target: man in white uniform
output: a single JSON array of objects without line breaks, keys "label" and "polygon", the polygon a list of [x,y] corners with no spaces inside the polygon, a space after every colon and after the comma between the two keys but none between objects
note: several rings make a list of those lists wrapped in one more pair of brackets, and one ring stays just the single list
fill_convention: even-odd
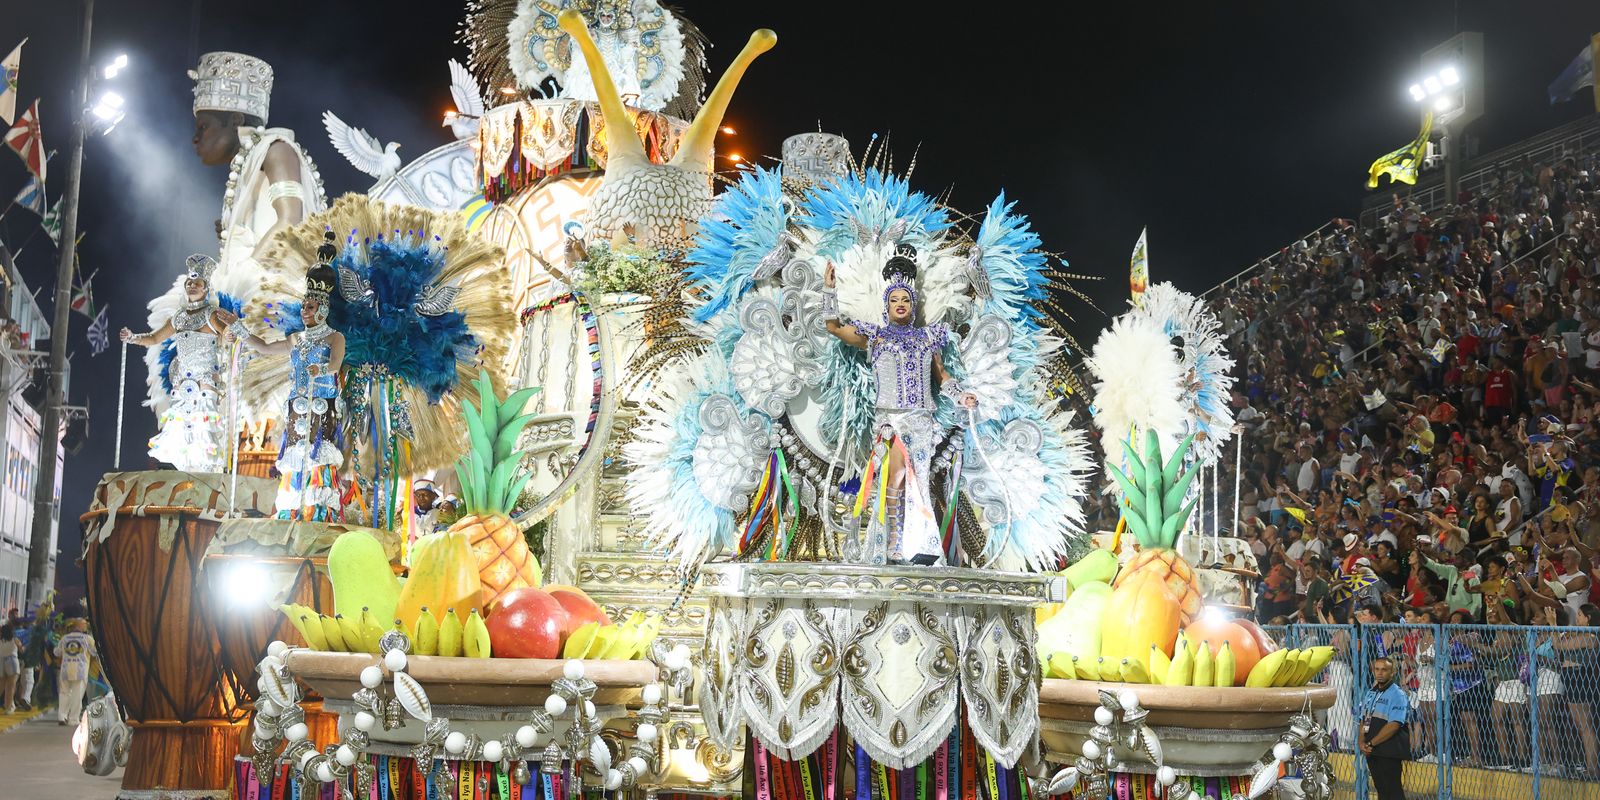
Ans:
[{"label": "man in white uniform", "polygon": [[87,623],[82,618],[69,621],[69,631],[56,645],[55,654],[59,661],[58,684],[58,725],[77,724],[82,713],[83,701],[89,675],[90,660],[97,656],[94,640],[86,631]]}]

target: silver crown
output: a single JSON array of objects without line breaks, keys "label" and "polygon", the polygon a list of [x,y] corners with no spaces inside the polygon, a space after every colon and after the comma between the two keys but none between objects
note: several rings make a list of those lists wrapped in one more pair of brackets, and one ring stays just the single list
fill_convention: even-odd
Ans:
[{"label": "silver crown", "polygon": [[781,147],[783,168],[787,174],[802,175],[820,184],[846,174],[849,162],[849,141],[840,136],[818,132],[795,135],[785,139]]},{"label": "silver crown", "polygon": [[193,111],[238,112],[259,118],[263,125],[267,122],[273,79],[273,69],[265,61],[248,55],[230,52],[212,52],[201,55],[197,68],[188,71],[189,77],[195,81]]},{"label": "silver crown", "polygon": [[217,266],[217,261],[211,256],[204,254],[193,254],[186,259],[185,270],[188,279],[198,279],[209,283],[213,272]]}]

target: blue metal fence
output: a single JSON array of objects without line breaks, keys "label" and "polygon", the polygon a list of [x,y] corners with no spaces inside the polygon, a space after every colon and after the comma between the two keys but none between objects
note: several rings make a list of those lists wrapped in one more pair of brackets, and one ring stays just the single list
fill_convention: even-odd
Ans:
[{"label": "blue metal fence", "polygon": [[1385,624],[1381,625],[1300,625],[1266,628],[1285,647],[1333,646],[1336,656],[1318,680],[1341,688],[1337,702],[1321,716],[1336,751],[1334,771],[1340,796],[1369,797],[1365,761],[1355,753],[1359,723],[1355,715],[1371,682],[1370,662],[1384,656],[1396,664],[1396,680],[1411,699],[1413,715],[1407,729],[1412,757],[1403,771],[1408,798],[1458,798],[1462,800],[1504,800],[1600,798],[1600,753],[1595,715],[1600,712],[1600,629],[1580,627]]}]

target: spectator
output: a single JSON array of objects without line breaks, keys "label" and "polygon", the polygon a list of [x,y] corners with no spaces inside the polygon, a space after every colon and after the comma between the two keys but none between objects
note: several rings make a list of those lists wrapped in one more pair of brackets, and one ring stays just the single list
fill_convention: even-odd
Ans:
[{"label": "spectator", "polygon": [[7,622],[0,626],[0,698],[3,702],[4,713],[11,714],[16,710],[16,693],[17,683],[20,672],[20,643],[16,637],[13,623]]}]

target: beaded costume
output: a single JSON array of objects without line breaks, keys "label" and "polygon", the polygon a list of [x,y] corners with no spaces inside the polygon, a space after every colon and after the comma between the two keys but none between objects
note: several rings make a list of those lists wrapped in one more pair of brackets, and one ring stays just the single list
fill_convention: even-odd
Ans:
[{"label": "beaded costume", "polygon": [[[950,332],[945,324],[922,325],[891,323],[888,312],[889,295],[898,290],[907,292],[916,304],[914,249],[903,246],[884,270],[889,281],[883,293],[883,324],[852,320],[846,322],[865,338],[876,385],[873,425],[876,439],[857,496],[856,515],[868,512],[864,547],[857,559],[865,562],[908,561],[920,554],[942,559],[944,549],[929,489],[933,454],[944,432],[934,418],[933,365],[935,355],[950,342]],[[890,450],[899,450],[905,478],[898,488],[887,485]],[[943,391],[954,394],[960,389],[952,382]]]},{"label": "beaded costume", "polygon": [[[166,366],[170,387],[167,406],[159,416],[159,430],[149,441],[150,456],[188,472],[222,472],[224,459],[221,438],[222,421],[219,397],[220,373],[219,334],[226,329],[215,321],[217,307],[209,296],[202,300],[190,303],[170,319],[174,333],[160,350],[169,351],[170,363]],[[185,279],[206,281],[209,292],[209,274],[215,262],[205,256],[191,256]]]},{"label": "beaded costume", "polygon": [[344,458],[342,420],[344,409],[337,375],[329,371],[332,350],[327,338],[334,332],[326,323],[327,294],[333,286],[333,270],[322,264],[307,274],[307,297],[318,296],[323,303],[320,321],[308,329],[290,334],[290,391],[285,414],[284,433],[277,462],[281,478],[275,505],[279,519],[342,520],[342,499],[339,474]]}]

